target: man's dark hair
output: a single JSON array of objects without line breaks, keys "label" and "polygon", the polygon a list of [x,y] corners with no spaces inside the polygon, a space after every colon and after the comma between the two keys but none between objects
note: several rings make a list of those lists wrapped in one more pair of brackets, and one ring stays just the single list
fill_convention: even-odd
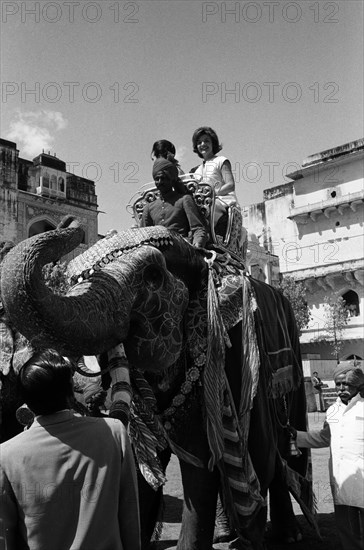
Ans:
[{"label": "man's dark hair", "polygon": [[70,407],[70,401],[73,396],[72,367],[70,362],[57,352],[53,350],[49,349],[35,353],[24,365],[19,372],[18,379],[18,386],[20,394],[23,400],[36,415],[41,414],[51,414],[60,410]]}]

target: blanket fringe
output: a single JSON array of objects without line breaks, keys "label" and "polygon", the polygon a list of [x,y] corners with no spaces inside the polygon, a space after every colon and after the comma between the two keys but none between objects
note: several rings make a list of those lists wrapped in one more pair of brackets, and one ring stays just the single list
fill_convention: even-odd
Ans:
[{"label": "blanket fringe", "polygon": [[221,414],[223,403],[223,393],[225,385],[225,340],[227,335],[219,308],[218,298],[216,291],[214,277],[213,260],[207,262],[209,267],[208,284],[207,316],[208,320],[207,335],[208,342],[207,343],[206,364],[203,376],[204,380],[204,393],[207,421],[207,435],[211,456],[208,466],[210,471],[216,466],[223,456],[224,448],[224,442],[222,418]]}]

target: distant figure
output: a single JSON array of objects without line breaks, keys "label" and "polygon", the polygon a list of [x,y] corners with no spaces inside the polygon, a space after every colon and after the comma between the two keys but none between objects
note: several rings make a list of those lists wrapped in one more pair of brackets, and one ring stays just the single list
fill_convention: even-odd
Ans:
[{"label": "distant figure", "polygon": [[334,372],[334,379],[338,395],[337,401],[327,409],[325,424],[321,430],[305,432],[301,431],[296,432],[298,447],[315,448],[330,446],[330,455],[329,468],[331,489],[333,495],[336,524],[343,550],[362,550],[364,546],[364,373],[360,368],[339,365]]},{"label": "distant figure", "polygon": [[319,379],[318,372],[316,371],[314,372],[313,373],[312,380],[313,386],[315,390],[316,403],[320,412],[325,412],[326,409],[324,399],[323,400],[322,388],[324,385],[320,378]]},{"label": "distant figure", "polygon": [[207,240],[207,232],[206,225],[191,195],[183,195],[175,190],[174,187],[178,179],[178,175],[177,166],[164,158],[160,158],[155,161],[153,168],[153,176],[156,186],[160,193],[160,197],[154,201],[146,204],[143,210],[141,224],[142,227],[161,225],[170,229],[189,239],[196,248],[205,247]]},{"label": "distant figure", "polygon": [[6,550],[140,550],[140,534],[136,475],[134,461],[125,427],[119,420],[76,416],[70,409],[70,403],[73,398],[72,369],[69,362],[52,349],[33,355],[21,368],[18,378],[19,388],[24,401],[36,416],[30,428],[1,445],[1,465],[0,472],[2,541]]},{"label": "distant figure", "polygon": [[210,127],[200,127],[194,133],[192,138],[193,150],[204,161],[195,169],[193,168],[195,177],[209,183],[214,187],[216,195],[215,214],[214,225],[215,223],[215,233],[225,236],[228,220],[227,208],[232,205],[239,205],[235,190],[235,183],[230,161],[225,157],[218,154],[222,147],[219,142],[216,132]]}]

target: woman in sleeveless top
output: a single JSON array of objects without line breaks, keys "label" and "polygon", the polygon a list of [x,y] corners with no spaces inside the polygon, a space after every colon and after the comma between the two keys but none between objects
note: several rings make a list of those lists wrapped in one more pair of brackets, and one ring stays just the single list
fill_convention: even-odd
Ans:
[{"label": "woman in sleeveless top", "polygon": [[219,234],[224,234],[224,228],[226,229],[228,215],[227,210],[229,206],[234,205],[240,206],[235,192],[235,183],[231,168],[231,162],[225,157],[218,154],[222,147],[219,142],[216,132],[211,127],[200,127],[194,133],[192,138],[193,150],[203,161],[201,165],[194,171],[194,176],[202,181],[209,183],[214,187],[216,195],[215,214],[215,232]]}]

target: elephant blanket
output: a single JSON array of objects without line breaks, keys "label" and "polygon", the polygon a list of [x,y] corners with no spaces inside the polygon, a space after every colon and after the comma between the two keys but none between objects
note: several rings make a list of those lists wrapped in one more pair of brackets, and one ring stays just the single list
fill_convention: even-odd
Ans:
[{"label": "elephant blanket", "polygon": [[[154,395],[141,372],[132,368],[133,398],[131,420],[131,433],[142,473],[149,483],[156,488],[165,482],[164,474],[156,461],[157,452],[168,444],[179,458],[193,464],[202,466],[198,457],[192,456],[179,442],[179,420],[191,400],[196,399],[196,387],[202,384],[202,395],[206,408],[208,440],[211,452],[209,468],[218,467],[221,473],[224,501],[236,526],[244,527],[265,503],[260,491],[260,483],[252,464],[248,450],[250,415],[258,385],[259,377],[265,377],[267,389],[272,397],[279,398],[298,388],[302,378],[298,337],[293,331],[294,323],[289,327],[285,310],[285,300],[268,285],[252,279],[236,267],[226,266],[218,272],[211,266],[208,286],[191,301],[187,314],[186,328],[188,352],[192,360],[180,388],[162,414],[158,416]],[[301,477],[287,469],[290,474],[290,484],[294,483],[299,501],[303,492],[299,489]],[[240,358],[231,352],[230,334],[239,340]],[[306,495],[308,515],[313,496]],[[241,329],[238,335],[233,333],[237,325]]]}]

